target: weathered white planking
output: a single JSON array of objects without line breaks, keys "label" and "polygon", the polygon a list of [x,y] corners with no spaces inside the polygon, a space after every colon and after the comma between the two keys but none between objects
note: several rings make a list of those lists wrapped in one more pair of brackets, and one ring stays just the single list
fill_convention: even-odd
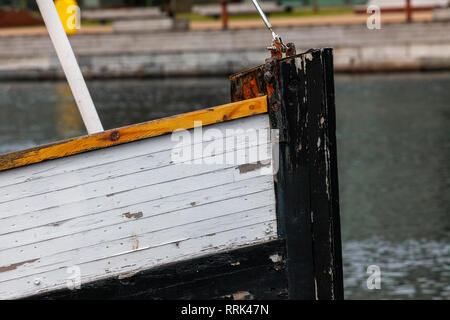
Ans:
[{"label": "weathered white planking", "polygon": [[[132,144],[124,144],[113,147],[117,150],[112,155],[108,148],[97,150],[95,153],[91,152],[74,155],[65,159],[64,166],[60,166],[53,162],[49,163],[38,163],[21,169],[20,173],[9,171],[2,172],[0,183],[0,187],[26,182],[46,177],[54,176],[74,171],[80,169],[98,166],[106,166],[122,160],[133,159],[140,156],[153,155],[159,152],[171,150],[174,143],[167,140],[167,136],[158,136],[151,138],[153,143],[149,144],[146,140],[137,141]],[[268,121],[264,115],[250,117],[245,119],[246,123],[246,128],[264,128],[269,127]],[[243,120],[236,120],[232,122],[226,122],[215,124],[214,128],[226,133],[226,129],[240,128],[238,122]],[[228,132],[227,137],[237,137],[237,132]]]},{"label": "weathered white planking", "polygon": [[[120,255],[115,255],[107,259],[102,259],[83,264],[69,264],[56,270],[39,274],[39,276],[23,277],[2,283],[0,287],[0,296],[4,299],[12,299],[60,288],[65,288],[68,275],[68,271],[71,266],[79,266],[81,273],[81,279],[82,283],[122,274],[127,275],[142,269],[146,269],[175,261],[183,260],[232,248],[239,246],[260,243],[275,238],[276,230],[276,220],[240,227],[239,231],[244,236],[239,236],[234,229],[223,232],[190,239],[183,241],[170,243],[157,247],[153,250],[137,250],[124,252]],[[33,283],[37,280],[42,281],[38,287]]]},{"label": "weathered white planking", "polygon": [[[16,298],[64,287],[70,275],[66,269],[75,265],[80,268],[82,282],[128,273],[172,262],[273,239],[277,236],[273,179],[272,175],[261,175],[260,166],[270,166],[271,158],[270,135],[260,136],[250,135],[247,142],[237,139],[232,145],[223,142],[244,136],[236,129],[253,129],[269,131],[268,115],[260,115],[205,127],[221,130],[223,137],[214,141],[224,145],[224,149],[199,156],[200,164],[174,163],[172,158],[173,148],[178,142],[167,135],[6,171],[0,173],[0,298]],[[241,165],[255,162],[247,160],[243,163],[213,163],[242,151],[259,153],[259,165]],[[190,141],[188,145],[198,149],[198,141]],[[203,151],[209,143],[203,142]]]},{"label": "weathered white planking", "polygon": [[[68,203],[101,197],[105,197],[127,191],[134,190],[174,180],[179,180],[185,178],[220,170],[225,167],[232,167],[237,165],[200,165],[184,164],[182,163],[165,166],[151,170],[140,170],[140,167],[135,167],[135,172],[125,175],[121,175],[117,177],[112,177],[90,183],[83,183],[84,179],[73,176],[71,180],[62,177],[65,181],[70,180],[70,183],[76,183],[73,187],[58,188],[53,191],[17,199],[0,204],[0,222],[9,217],[22,214],[33,213],[37,211],[61,206]],[[217,156],[203,158],[203,160],[213,159],[222,157],[222,155],[215,155]],[[256,147],[268,150],[269,146],[266,144]],[[33,188],[34,183],[30,181],[30,188]],[[96,175],[96,169],[89,175]],[[224,154],[234,154],[233,150]],[[250,152],[257,148],[249,148]],[[170,154],[167,154],[168,158],[170,162]],[[86,199],[87,192],[90,196]],[[148,162],[153,161],[149,157]],[[133,166],[130,162],[127,166]],[[59,182],[54,182],[53,186]]]},{"label": "weathered white planking", "polygon": [[[112,241],[117,239],[122,240],[129,238],[132,233],[142,236],[146,234],[168,229],[222,216],[241,212],[259,207],[264,207],[270,205],[273,201],[272,190],[265,190],[248,196],[247,201],[236,201],[236,199],[243,200],[237,197],[204,205],[197,206],[150,217],[132,218],[122,217],[123,220],[128,219],[132,220],[102,227],[52,238],[41,242],[37,248],[35,242],[30,245],[18,247],[0,252],[1,261],[10,265],[22,261],[28,261],[37,258],[41,259],[41,267],[44,260],[48,263],[52,264],[63,256],[61,253],[69,253],[69,258],[72,253],[70,251],[83,248],[95,247],[99,242],[99,234],[102,242]],[[0,282],[21,272],[21,270],[14,271],[12,269],[9,273],[0,273]],[[66,228],[66,232],[71,232],[70,228]]]},{"label": "weathered white planking", "polygon": [[[196,206],[231,198],[239,197],[252,187],[255,192],[269,189],[273,184],[265,177],[254,177],[255,173],[247,173],[249,180],[239,181],[234,179],[236,172],[235,168],[179,180],[180,188],[173,189],[173,183],[160,184],[139,190],[126,192],[110,197],[102,197],[75,203],[40,211],[32,216],[24,215],[13,217],[12,231],[0,235],[0,262],[3,250],[12,247],[8,244],[14,242],[13,248],[40,241],[58,238],[67,234],[68,230],[73,233],[99,228],[120,223],[128,220],[123,214],[127,212],[136,213],[144,206],[152,209],[150,215],[156,215],[192,207],[193,197],[198,200],[194,201]],[[138,202],[132,197],[141,196],[146,201]],[[92,207],[92,211],[82,211],[88,204]],[[18,232],[13,230],[20,227],[20,238],[17,237]],[[165,191],[165,197],[158,196]],[[89,212],[83,215],[79,212]],[[177,191],[180,193],[169,195]],[[189,181],[189,185],[183,182]]]}]

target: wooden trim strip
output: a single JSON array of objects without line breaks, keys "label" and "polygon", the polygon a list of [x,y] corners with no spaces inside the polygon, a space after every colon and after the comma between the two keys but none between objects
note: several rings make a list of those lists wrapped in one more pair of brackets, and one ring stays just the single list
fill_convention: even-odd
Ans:
[{"label": "wooden trim strip", "polygon": [[36,147],[24,150],[0,155],[0,171],[37,163],[47,160],[55,159],[130,142],[136,141],[169,133],[179,129],[190,129],[194,128],[194,121],[201,121],[203,125],[209,125],[213,124],[263,113],[267,113],[267,101],[266,96],[256,98],[196,111],[174,116],[111,130],[96,134],[72,139]]}]

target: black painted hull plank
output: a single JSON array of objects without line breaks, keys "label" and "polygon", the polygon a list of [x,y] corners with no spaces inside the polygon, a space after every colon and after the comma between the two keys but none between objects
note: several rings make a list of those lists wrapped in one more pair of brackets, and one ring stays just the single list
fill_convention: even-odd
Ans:
[{"label": "black painted hull plank", "polygon": [[33,296],[28,299],[152,299],[156,300],[193,299],[287,299],[287,282],[285,268],[286,255],[285,248],[285,241],[281,239],[264,243],[184,261],[142,271],[130,277],[122,279],[115,277],[83,284],[79,290],[64,289]]}]

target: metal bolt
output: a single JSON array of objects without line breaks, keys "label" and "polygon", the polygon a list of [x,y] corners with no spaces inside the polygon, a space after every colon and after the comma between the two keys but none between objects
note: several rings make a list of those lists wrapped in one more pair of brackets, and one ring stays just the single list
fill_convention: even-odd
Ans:
[{"label": "metal bolt", "polygon": [[287,57],[292,56],[296,54],[296,48],[294,43],[289,43],[285,46],[287,47],[286,54]]},{"label": "metal bolt", "polygon": [[119,131],[113,131],[110,136],[110,140],[112,141],[116,141],[119,140],[120,136],[120,135]]},{"label": "metal bolt", "polygon": [[265,81],[270,83],[271,81],[272,83],[273,78],[274,78],[272,73],[270,71],[266,71],[268,72],[265,72],[264,77]]},{"label": "metal bolt", "polygon": [[34,284],[36,285],[40,285],[41,281],[39,278],[37,278],[34,280]]},{"label": "metal bolt", "polygon": [[271,106],[273,111],[277,112],[279,109],[281,105],[282,104],[278,101],[274,101]]},{"label": "metal bolt", "polygon": [[272,71],[275,65],[276,61],[276,59],[274,58],[269,58],[264,61],[266,61],[265,64],[265,70],[268,71]]}]

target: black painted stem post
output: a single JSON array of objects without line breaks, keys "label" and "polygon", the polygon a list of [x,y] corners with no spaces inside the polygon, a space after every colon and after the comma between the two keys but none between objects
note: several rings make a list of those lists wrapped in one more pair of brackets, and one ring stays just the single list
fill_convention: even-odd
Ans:
[{"label": "black painted stem post", "polygon": [[309,299],[331,299],[342,298],[342,277],[337,170],[333,69],[332,50],[314,50],[307,53],[280,61],[278,74],[279,88],[281,96],[281,106],[278,112],[271,112],[272,117],[283,119],[280,130],[284,131],[283,139],[280,143],[280,168],[277,178],[277,194],[278,208],[282,218],[280,228],[284,231],[287,242],[289,292],[290,298]]},{"label": "black painted stem post", "polygon": [[279,170],[274,179],[277,199],[277,211],[279,236],[286,239],[287,253],[287,271],[289,299],[343,299],[343,283],[339,207],[337,163],[333,63],[332,49],[315,49],[304,53],[279,60],[269,59],[266,64],[242,74],[231,77],[231,99],[235,101],[268,94],[269,115],[272,129],[279,129]]}]

